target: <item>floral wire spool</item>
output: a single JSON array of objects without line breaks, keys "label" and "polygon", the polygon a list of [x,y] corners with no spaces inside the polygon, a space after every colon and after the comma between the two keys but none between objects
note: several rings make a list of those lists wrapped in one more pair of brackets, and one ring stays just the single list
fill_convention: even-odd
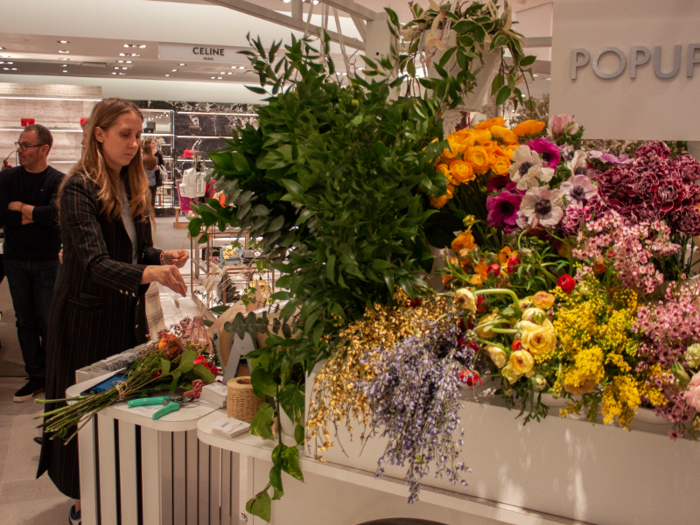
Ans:
[{"label": "floral wire spool", "polygon": [[227,383],[228,392],[227,401],[227,413],[228,417],[251,423],[260,406],[265,400],[256,396],[253,390],[250,376],[241,376],[230,380]]}]

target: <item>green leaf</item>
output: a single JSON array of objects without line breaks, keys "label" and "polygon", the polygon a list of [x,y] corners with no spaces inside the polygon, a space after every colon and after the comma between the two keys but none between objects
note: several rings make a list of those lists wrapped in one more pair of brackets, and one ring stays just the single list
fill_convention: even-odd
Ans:
[{"label": "green leaf", "polygon": [[282,457],[284,461],[283,466],[283,470],[295,478],[303,482],[304,481],[303,474],[298,464],[299,456],[299,450],[295,447],[287,447],[282,453]]},{"label": "green leaf", "polygon": [[262,403],[258,411],[252,420],[249,432],[254,435],[268,439],[274,440],[271,427],[274,417],[274,410],[268,403]]},{"label": "green leaf", "polygon": [[277,384],[272,376],[268,371],[261,367],[256,367],[251,374],[251,382],[255,394],[259,397],[271,396],[273,397],[277,395]]},{"label": "green leaf", "polygon": [[284,224],[284,216],[278,216],[269,223],[266,229],[266,232],[274,232],[280,230]]},{"label": "green leaf", "polygon": [[162,376],[166,376],[169,375],[171,367],[171,362],[165,358],[161,358],[161,364]]},{"label": "green leaf", "polygon": [[190,234],[193,238],[198,238],[201,233],[201,229],[204,221],[200,218],[194,218],[190,220],[188,226],[188,230]]},{"label": "green leaf", "polygon": [[271,500],[269,494],[265,491],[253,498],[246,503],[246,511],[251,514],[259,517],[269,523],[271,519]]},{"label": "green leaf", "polygon": [[492,86],[491,95],[495,94],[502,88],[504,84],[504,80],[503,75],[499,74],[497,74],[493,81]]},{"label": "green leaf", "polygon": [[305,405],[305,400],[304,389],[293,383],[288,383],[284,388],[280,390],[279,397],[279,401],[280,405],[291,419],[296,422],[299,423],[303,421]]},{"label": "green leaf", "polygon": [[520,60],[520,66],[524,68],[531,65],[535,62],[537,57],[533,55],[530,55],[525,57]]},{"label": "green leaf", "polygon": [[247,89],[257,94],[261,94],[264,95],[268,94],[266,90],[260,87],[250,86],[245,86]]},{"label": "green leaf", "polygon": [[506,102],[510,96],[511,95],[511,91],[510,87],[506,86],[503,86],[499,91],[496,100],[496,105],[500,105]]},{"label": "green leaf", "polygon": [[206,383],[213,383],[216,378],[212,372],[203,363],[199,363],[194,365],[193,369],[194,373]]},{"label": "green leaf", "polygon": [[181,376],[181,372],[176,370],[171,374],[173,378],[170,387],[170,394],[174,394],[177,388],[178,384],[178,382]]},{"label": "green leaf", "polygon": [[270,471],[270,483],[275,490],[276,495],[278,493],[283,494],[284,492],[282,480],[282,463],[283,462],[279,461],[275,463]]},{"label": "green leaf", "polygon": [[326,263],[326,270],[328,279],[333,283],[335,283],[335,267],[336,255],[331,255],[328,259]]},{"label": "green leaf", "polygon": [[197,352],[190,350],[184,352],[181,356],[179,365],[177,369],[179,371],[183,374],[185,374],[192,370],[194,366],[194,361],[197,356]]},{"label": "green leaf", "polygon": [[301,424],[297,424],[295,428],[295,434],[294,432],[296,443],[299,445],[303,443],[304,441],[304,428]]}]

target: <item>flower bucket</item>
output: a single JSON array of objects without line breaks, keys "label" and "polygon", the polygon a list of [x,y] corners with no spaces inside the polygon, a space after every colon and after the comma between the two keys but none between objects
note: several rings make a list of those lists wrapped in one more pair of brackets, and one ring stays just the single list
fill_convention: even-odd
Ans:
[{"label": "flower bucket", "polygon": [[[488,52],[485,48],[481,51],[484,62],[484,66],[477,60],[472,61],[472,72],[479,70],[476,74],[476,85],[473,91],[463,99],[464,105],[460,109],[466,111],[476,111],[484,105],[489,103],[491,96],[491,84],[498,73],[501,62],[501,48]],[[444,54],[441,50],[430,51],[426,50],[426,44],[428,33],[424,33],[421,39],[421,48],[425,51],[430,62],[428,66],[428,77],[436,79],[441,78],[435,68],[434,64],[439,62]],[[455,53],[445,65],[445,69],[450,76],[456,75],[459,69]],[[456,46],[456,32],[449,30],[447,38],[443,39],[446,49]]]}]

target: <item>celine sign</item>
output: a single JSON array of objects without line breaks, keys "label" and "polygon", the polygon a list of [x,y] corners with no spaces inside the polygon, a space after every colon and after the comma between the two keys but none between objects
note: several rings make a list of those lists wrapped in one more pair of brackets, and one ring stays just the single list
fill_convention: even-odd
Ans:
[{"label": "celine sign", "polygon": [[207,46],[191,44],[159,44],[159,60],[189,61],[196,61],[222,63],[231,64],[240,62],[241,58],[236,56],[239,48],[219,46]]},{"label": "celine sign", "polygon": [[697,123],[700,111],[700,3],[696,0],[557,0],[554,4],[554,15],[550,101],[550,115],[564,113],[576,115],[576,121],[585,126],[587,138],[599,139],[654,140],[700,140],[700,127]]}]

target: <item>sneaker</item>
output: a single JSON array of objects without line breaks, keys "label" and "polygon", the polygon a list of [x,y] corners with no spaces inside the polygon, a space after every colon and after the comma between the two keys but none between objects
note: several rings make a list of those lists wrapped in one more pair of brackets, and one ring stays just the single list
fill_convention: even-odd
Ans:
[{"label": "sneaker", "polygon": [[75,511],[75,506],[72,506],[70,510],[69,519],[69,525],[80,525],[81,523],[81,511],[77,511],[77,514]]},{"label": "sneaker", "polygon": [[44,392],[45,383],[43,380],[35,379],[29,379],[26,384],[15,393],[14,398],[14,402],[19,403],[31,400],[34,396],[43,392]]}]

